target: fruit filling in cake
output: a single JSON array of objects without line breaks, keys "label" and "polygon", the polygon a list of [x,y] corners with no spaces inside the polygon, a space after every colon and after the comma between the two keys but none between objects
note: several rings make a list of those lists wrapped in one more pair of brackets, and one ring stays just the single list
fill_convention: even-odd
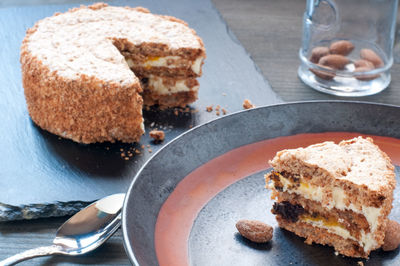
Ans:
[{"label": "fruit filling in cake", "polygon": [[371,251],[380,247],[383,243],[388,215],[391,211],[395,184],[394,168],[387,155],[374,144],[372,139],[359,137],[338,143],[328,142],[312,145],[306,148],[294,149],[279,151],[270,163],[275,169],[266,175],[267,187],[272,190],[272,198],[276,200],[273,206],[272,213],[276,215],[279,226],[305,238],[308,245],[313,242],[333,246],[335,250],[344,255],[354,257],[367,257]]},{"label": "fruit filling in cake", "polygon": [[172,75],[193,76],[193,77],[201,75],[201,67],[204,57],[200,56],[193,60],[187,59],[177,56],[166,56],[162,57],[154,56],[150,56],[143,59],[143,61],[135,61],[128,55],[124,52],[128,66],[135,72],[143,72],[154,73],[165,71],[167,75]]}]

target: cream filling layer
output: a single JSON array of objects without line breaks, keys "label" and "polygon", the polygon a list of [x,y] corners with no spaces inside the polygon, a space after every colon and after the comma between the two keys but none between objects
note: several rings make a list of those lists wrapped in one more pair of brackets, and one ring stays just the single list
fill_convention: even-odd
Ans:
[{"label": "cream filling layer", "polygon": [[377,221],[381,213],[382,208],[371,207],[363,206],[361,210],[351,203],[348,205],[345,204],[347,197],[345,193],[341,188],[335,187],[331,189],[332,195],[333,200],[326,204],[322,203],[328,191],[322,187],[314,186],[304,182],[300,182],[300,186],[294,188],[292,182],[285,178],[281,177],[280,181],[283,185],[283,192],[294,193],[302,196],[307,199],[316,201],[321,203],[322,206],[328,209],[336,208],[340,210],[350,210],[356,213],[364,215],[369,224],[370,229],[370,233],[365,234],[362,230],[361,245],[364,249],[366,251],[378,246],[373,236],[376,230],[378,222]]},{"label": "cream filling layer", "polygon": [[203,57],[198,57],[193,63],[191,66],[192,71],[196,74],[199,75],[200,75],[202,63],[204,59]]},{"label": "cream filling layer", "polygon": [[193,61],[182,59],[181,57],[177,56],[167,56],[163,57],[154,57],[150,58],[143,63],[138,64],[131,59],[129,58],[125,60],[130,68],[138,66],[141,66],[145,68],[157,67],[178,68],[183,67],[190,66],[191,69],[195,74],[200,75],[201,70],[201,66],[204,59],[203,57],[199,57],[195,60]]},{"label": "cream filling layer", "polygon": [[330,233],[336,234],[344,239],[349,239],[354,241],[358,243],[363,248],[365,252],[378,248],[378,246],[374,238],[372,233],[365,233],[364,230],[361,230],[361,239],[357,239],[351,235],[349,231],[345,229],[340,226],[336,226],[332,225],[331,226],[327,226],[321,221],[314,221],[306,219],[301,219],[301,221],[312,225],[316,227],[322,228],[327,230]]},{"label": "cream filling layer", "polygon": [[149,74],[147,86],[153,92],[155,92],[162,95],[176,93],[180,92],[193,91],[197,90],[200,87],[197,85],[191,88],[186,85],[186,79],[176,80],[175,84],[171,86],[163,84],[163,78],[158,76],[150,75]]},{"label": "cream filling layer", "polygon": [[301,221],[312,225],[313,226],[325,229],[330,233],[336,234],[337,235],[345,239],[349,239],[359,242],[357,239],[352,236],[348,230],[341,227],[342,226],[337,226],[333,225],[327,226],[321,221],[315,221],[307,219],[301,219]]}]

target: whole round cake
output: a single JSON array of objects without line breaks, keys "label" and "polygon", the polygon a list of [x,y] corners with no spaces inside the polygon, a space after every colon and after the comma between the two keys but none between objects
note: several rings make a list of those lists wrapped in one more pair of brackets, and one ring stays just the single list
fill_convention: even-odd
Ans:
[{"label": "whole round cake", "polygon": [[173,17],[151,14],[146,8],[114,7],[99,3],[91,6],[77,8],[41,20],[28,30],[21,48],[21,58],[23,85],[29,113],[33,121],[42,128],[57,135],[83,143],[111,141],[133,142],[138,141],[144,132],[142,112],[143,105],[157,105],[161,108],[184,106],[196,100],[199,85],[196,79],[201,75],[201,67],[206,56],[203,43],[194,30],[188,27],[186,23]]}]

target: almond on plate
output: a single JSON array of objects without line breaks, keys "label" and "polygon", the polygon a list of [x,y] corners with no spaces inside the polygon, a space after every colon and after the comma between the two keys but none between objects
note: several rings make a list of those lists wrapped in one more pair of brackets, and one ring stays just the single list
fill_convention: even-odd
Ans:
[{"label": "almond on plate", "polygon": [[399,246],[400,242],[400,224],[397,222],[392,220],[388,220],[387,225],[385,232],[384,244],[382,245],[382,249],[385,251],[390,251],[395,249]]},{"label": "almond on plate", "polygon": [[253,220],[240,220],[236,223],[236,227],[240,234],[244,237],[256,243],[265,243],[271,240],[273,235],[273,229],[271,226],[259,221]]}]

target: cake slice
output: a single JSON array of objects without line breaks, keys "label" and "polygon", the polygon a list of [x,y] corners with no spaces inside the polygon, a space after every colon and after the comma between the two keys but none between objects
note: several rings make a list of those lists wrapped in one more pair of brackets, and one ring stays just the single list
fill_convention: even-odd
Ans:
[{"label": "cake slice", "polygon": [[338,144],[331,142],[326,142],[303,148],[284,150],[277,153],[270,163],[273,167],[273,171],[266,175],[267,188],[272,189],[272,199],[276,200],[273,206],[272,213],[276,215],[279,226],[300,236],[306,238],[305,243],[310,244],[314,243],[333,246],[337,252],[346,256],[367,258],[372,250],[379,248],[383,243],[388,215],[392,209],[393,191],[396,185],[394,168],[387,155],[376,146],[371,138],[358,137],[350,140],[343,141]]}]

